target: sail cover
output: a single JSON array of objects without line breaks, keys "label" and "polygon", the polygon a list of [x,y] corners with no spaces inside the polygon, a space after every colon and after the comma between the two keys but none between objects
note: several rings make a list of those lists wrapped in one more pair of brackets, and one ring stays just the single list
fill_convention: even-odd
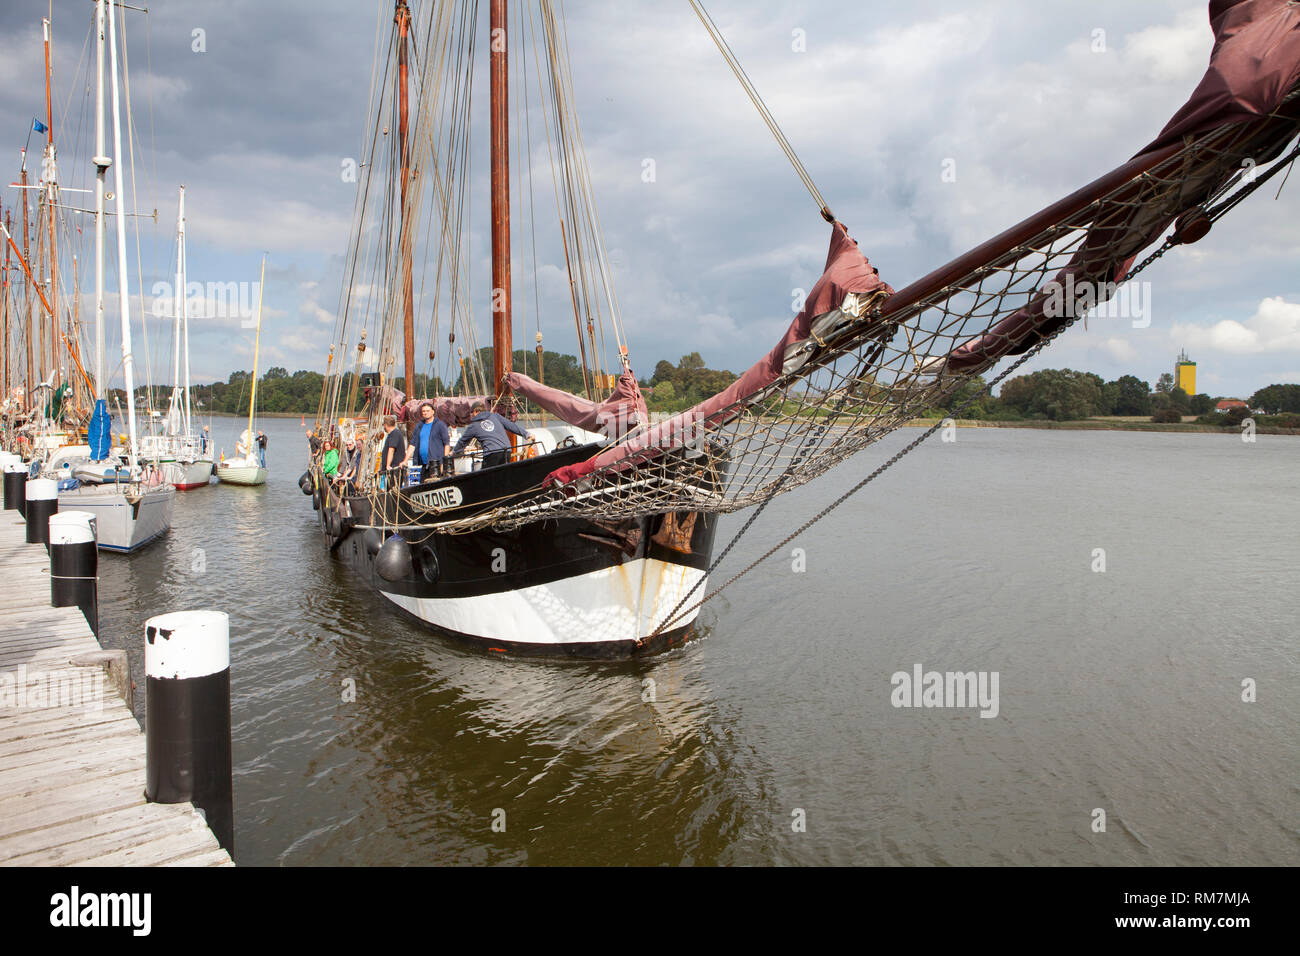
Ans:
[{"label": "sail cover", "polygon": [[90,450],[90,458],[94,461],[102,461],[107,457],[111,446],[111,420],[106,408],[106,400],[101,398],[96,400],[90,421],[87,427],[87,439]]},{"label": "sail cover", "polygon": [[472,407],[479,402],[490,408],[494,399],[489,396],[463,396],[461,397],[445,397],[408,400],[401,404],[397,417],[400,422],[417,424],[422,421],[419,410],[422,405],[429,404],[434,407],[436,416],[450,427],[463,427],[468,425],[473,418]]},{"label": "sail cover", "polygon": [[649,415],[635,376],[629,368],[620,375],[611,394],[604,401],[597,403],[565,391],[547,386],[522,373],[509,373],[507,383],[515,392],[532,401],[569,424],[591,432],[598,432],[615,441],[621,440],[627,433],[649,422]]},{"label": "sail cover", "polygon": [[547,484],[568,483],[617,462],[629,463],[633,455],[643,456],[684,447],[736,409],[737,403],[760,396],[781,376],[799,371],[830,334],[862,317],[871,305],[893,292],[867,260],[841,223],[834,223],[824,271],[808,295],[803,306],[778,343],[725,390],[665,422],[650,427],[588,461],[562,468],[547,476]]}]

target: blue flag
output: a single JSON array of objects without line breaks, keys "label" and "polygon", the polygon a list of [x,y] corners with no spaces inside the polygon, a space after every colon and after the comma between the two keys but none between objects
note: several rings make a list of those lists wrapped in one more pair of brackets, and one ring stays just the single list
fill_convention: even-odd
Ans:
[{"label": "blue flag", "polygon": [[37,119],[33,119],[33,131],[40,133],[46,133],[49,128]]}]

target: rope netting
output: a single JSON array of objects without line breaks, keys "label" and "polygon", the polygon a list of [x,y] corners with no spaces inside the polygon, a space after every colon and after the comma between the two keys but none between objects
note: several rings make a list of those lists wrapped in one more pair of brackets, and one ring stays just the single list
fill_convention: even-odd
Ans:
[{"label": "rope netting", "polygon": [[762,503],[802,485],[863,450],[910,420],[950,406],[957,391],[1007,356],[1023,354],[1092,308],[1109,303],[1120,287],[1175,244],[1200,238],[1212,223],[1298,156],[1295,148],[1283,155],[1299,128],[1294,90],[1272,117],[1227,127],[1139,158],[895,295],[845,295],[837,308],[814,319],[809,339],[769,386],[704,415],[685,414],[667,425],[643,426],[598,454],[598,467],[574,481],[547,482],[468,513],[444,512],[427,516],[442,532],[461,533],[490,527],[502,530],[560,517],[614,520],[674,511],[730,512]]}]

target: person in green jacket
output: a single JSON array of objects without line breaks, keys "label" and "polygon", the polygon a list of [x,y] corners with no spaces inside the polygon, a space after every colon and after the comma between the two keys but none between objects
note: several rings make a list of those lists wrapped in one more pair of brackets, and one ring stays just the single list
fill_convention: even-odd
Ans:
[{"label": "person in green jacket", "polygon": [[337,474],[339,465],[339,456],[331,441],[327,440],[323,443],[324,451],[322,466],[322,472],[327,477],[331,477]]}]

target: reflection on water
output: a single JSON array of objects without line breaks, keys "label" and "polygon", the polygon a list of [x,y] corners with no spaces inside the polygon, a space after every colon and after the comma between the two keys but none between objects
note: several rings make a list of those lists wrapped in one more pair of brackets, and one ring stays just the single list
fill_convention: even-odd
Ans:
[{"label": "reflection on water", "polygon": [[[1259,516],[1292,513],[1300,442],[1260,439],[1251,458],[1218,437],[964,430],[954,445],[929,444],[804,537],[806,574],[778,555],[704,608],[701,639],[650,661],[602,664],[499,659],[440,642],[350,576],[323,546],[308,499],[296,489],[306,442],[296,421],[269,426],[271,475],[265,488],[219,486],[178,494],[173,532],[142,555],[101,559],[104,634],[128,645],[140,681],[142,622],[152,613],[209,606],[231,614],[238,859],[244,864],[625,863],[1298,863],[1300,855],[1291,829],[1297,707],[1293,603],[1258,579],[1258,566],[1294,567],[1300,555],[1294,524]],[[896,710],[889,705],[890,674],[919,662],[928,668],[1000,671],[1002,702],[997,720],[957,710]],[[892,440],[874,454],[773,504],[719,573],[732,574],[901,444]],[[1236,689],[1243,674],[1259,679],[1260,703],[1242,705]],[[1089,813],[1106,806],[1110,832],[1091,834]],[[1093,548],[1107,548],[1107,573],[1089,570]],[[1221,490],[1251,487],[1250,506]],[[740,523],[727,518],[718,535],[723,543]],[[807,817],[806,833],[791,829],[797,810]]]}]

